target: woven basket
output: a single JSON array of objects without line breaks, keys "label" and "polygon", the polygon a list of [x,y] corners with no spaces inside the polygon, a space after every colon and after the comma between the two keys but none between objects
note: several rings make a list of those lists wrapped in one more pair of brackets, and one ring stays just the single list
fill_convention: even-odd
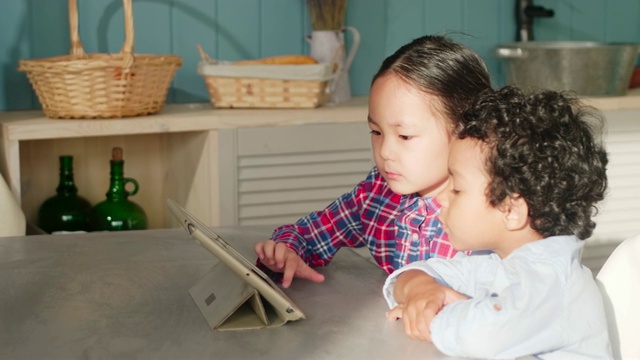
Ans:
[{"label": "woven basket", "polygon": [[[320,77],[316,80],[296,80],[267,77],[233,75],[233,69],[246,73],[249,66],[230,65],[218,62],[212,59],[198,46],[202,61],[199,67],[199,71],[203,77],[212,103],[217,108],[313,108],[324,105],[329,97],[331,80],[336,76],[326,77]],[[290,67],[297,68],[308,67],[317,70],[327,70],[331,74],[332,64],[318,64],[316,65],[258,65],[253,67],[258,75],[262,73],[269,77],[269,70],[278,67]],[[223,75],[217,76],[204,74],[202,68],[207,67],[215,73],[218,68]]]},{"label": "woven basket", "polygon": [[114,54],[86,54],[79,38],[77,0],[69,0],[69,18],[71,45],[70,55],[20,61],[18,70],[26,73],[42,105],[43,111],[50,118],[113,118],[146,115],[158,112],[165,104],[167,92],[176,70],[182,65],[181,57],[173,55],[134,54],[134,33],[132,5],[131,0],[123,0],[123,5],[125,20],[125,41],[120,53]]}]

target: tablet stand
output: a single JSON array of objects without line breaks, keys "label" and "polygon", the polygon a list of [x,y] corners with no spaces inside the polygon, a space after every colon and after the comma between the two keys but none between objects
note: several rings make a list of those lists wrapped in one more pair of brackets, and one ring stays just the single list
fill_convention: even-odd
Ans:
[{"label": "tablet stand", "polygon": [[285,319],[280,318],[269,302],[264,299],[256,289],[252,287],[223,263],[219,262],[188,291],[212,330],[232,330],[255,329],[267,327],[280,326],[286,323]]}]

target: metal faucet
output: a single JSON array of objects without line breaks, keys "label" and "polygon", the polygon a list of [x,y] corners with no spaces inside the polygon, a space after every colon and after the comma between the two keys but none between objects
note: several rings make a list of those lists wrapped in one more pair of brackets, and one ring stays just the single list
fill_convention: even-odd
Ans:
[{"label": "metal faucet", "polygon": [[530,41],[534,40],[533,29],[533,19],[537,17],[554,17],[554,11],[541,6],[534,5],[532,0],[515,0],[516,4],[516,20],[517,26],[516,41]]}]

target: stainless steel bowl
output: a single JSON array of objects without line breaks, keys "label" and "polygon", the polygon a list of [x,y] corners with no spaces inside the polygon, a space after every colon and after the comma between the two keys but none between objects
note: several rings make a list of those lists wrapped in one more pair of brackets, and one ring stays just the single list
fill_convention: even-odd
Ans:
[{"label": "stainless steel bowl", "polygon": [[581,96],[618,96],[626,94],[640,48],[640,44],[627,43],[623,44],[580,41],[533,41],[531,42],[517,42],[500,45],[496,47],[495,52],[496,56],[502,59],[505,67],[507,83],[525,88],[543,88],[557,90],[570,90]]}]

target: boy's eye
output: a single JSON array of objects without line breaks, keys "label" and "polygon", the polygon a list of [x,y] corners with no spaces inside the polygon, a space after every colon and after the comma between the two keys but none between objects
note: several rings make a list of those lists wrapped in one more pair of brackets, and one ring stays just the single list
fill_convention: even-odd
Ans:
[{"label": "boy's eye", "polygon": [[381,132],[380,132],[376,130],[372,130],[371,129],[370,134],[375,135],[381,135]]},{"label": "boy's eye", "polygon": [[451,191],[453,195],[456,195],[460,193],[460,191],[454,188],[451,190]]},{"label": "boy's eye", "polygon": [[399,137],[403,140],[409,140],[414,136],[403,135],[399,135]]}]

